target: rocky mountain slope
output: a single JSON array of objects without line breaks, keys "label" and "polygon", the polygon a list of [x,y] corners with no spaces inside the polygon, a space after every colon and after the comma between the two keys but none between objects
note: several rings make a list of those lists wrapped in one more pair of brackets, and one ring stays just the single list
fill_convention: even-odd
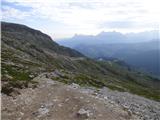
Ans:
[{"label": "rocky mountain slope", "polygon": [[3,120],[9,120],[7,119],[18,120],[59,120],[85,120],[83,119],[92,120],[150,120],[159,120],[160,116],[160,103],[141,97],[134,95],[128,93],[109,90],[108,88],[104,87],[105,88],[96,89],[92,87],[81,87],[77,84],[66,85],[60,82],[54,81],[50,78],[46,77],[54,74],[56,76],[58,71],[55,71],[51,73],[44,73],[36,77],[33,81],[37,82],[36,87],[31,86],[28,88],[19,90],[19,95],[7,96],[4,94],[2,94],[2,102],[3,100],[2,109],[2,116]]},{"label": "rocky mountain slope", "polygon": [[[92,87],[95,89],[100,89],[105,87],[123,92],[129,92],[135,94],[140,95],[153,100],[160,101],[160,87],[159,89],[160,81],[153,77],[139,72],[133,71],[129,69],[125,66],[121,66],[116,63],[108,61],[109,62],[99,61],[93,60],[86,57],[80,53],[76,51],[66,47],[60,46],[56,43],[47,35],[41,32],[28,27],[23,25],[2,22],[2,34],[1,32],[2,40],[2,61],[1,59],[2,67],[2,104],[4,101],[4,108],[2,112],[2,118],[7,119],[14,116],[20,116],[15,113],[11,112],[14,111],[20,106],[22,101],[22,106],[29,105],[30,98],[35,97],[34,101],[37,101],[35,104],[36,109],[42,103],[39,103],[47,100],[43,99],[48,97],[44,95],[49,95],[50,90],[46,93],[47,87],[44,91],[37,88],[39,86],[40,78],[38,77],[39,81],[33,79],[42,74],[44,75],[43,79],[47,78],[70,85],[75,83],[87,88]],[[27,94],[31,96],[27,96],[28,100],[27,99],[28,103],[24,101],[22,96]],[[58,118],[60,111],[57,107],[56,109],[59,113],[55,114],[58,120],[62,120],[64,118]],[[42,108],[37,112],[48,113],[47,110]],[[49,100],[57,94],[51,92]],[[33,107],[25,108],[24,106],[24,112],[25,110],[29,111]],[[20,102],[15,102],[16,105],[12,104],[13,100],[17,100]],[[33,91],[37,89],[40,93],[36,96],[36,91]],[[105,111],[104,107],[100,108],[100,111]],[[31,102],[31,106],[35,107],[34,106],[34,102]],[[127,118],[122,115],[123,118],[129,119],[127,114]],[[42,101],[37,102],[41,97]],[[58,93],[58,88],[54,88]],[[31,114],[25,112],[27,116]],[[33,116],[38,114],[36,111]],[[6,113],[13,113],[13,116],[9,114]],[[39,119],[48,119],[46,118],[36,118]],[[83,113],[84,109],[79,111]],[[43,87],[42,83],[39,87]],[[63,85],[59,87],[63,89]],[[24,91],[31,92],[29,94]],[[39,94],[43,92],[47,94]],[[24,119],[28,119],[25,117],[21,117]],[[45,73],[52,73],[50,74],[43,74]],[[117,112],[119,116],[121,113]],[[53,89],[50,86],[49,89]],[[160,115],[157,112],[156,115]],[[84,119],[83,117],[79,119]],[[43,84],[46,86],[46,83]],[[69,117],[68,119],[73,118]],[[82,105],[86,103],[84,102]],[[99,105],[103,105],[103,103]],[[53,117],[51,114],[51,118]],[[72,94],[68,93],[70,95]]]}]

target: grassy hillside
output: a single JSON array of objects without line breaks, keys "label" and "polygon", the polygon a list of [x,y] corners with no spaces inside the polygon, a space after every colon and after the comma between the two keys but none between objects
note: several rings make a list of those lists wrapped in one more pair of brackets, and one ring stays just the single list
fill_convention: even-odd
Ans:
[{"label": "grassy hillside", "polygon": [[14,88],[20,88],[27,87],[29,83],[32,83],[32,79],[39,74],[44,72],[48,72],[59,71],[60,75],[56,77],[53,77],[53,81],[54,80],[60,81],[69,84],[73,83],[77,83],[83,86],[92,86],[97,88],[106,86],[113,90],[126,91],[160,101],[160,91],[159,84],[160,86],[160,81],[150,76],[144,74],[129,70],[125,67],[113,62],[107,62],[97,61],[87,58],[80,53],[72,49],[60,46],[56,43],[47,35],[39,31],[35,30],[23,25],[2,22],[2,92],[10,94]]}]

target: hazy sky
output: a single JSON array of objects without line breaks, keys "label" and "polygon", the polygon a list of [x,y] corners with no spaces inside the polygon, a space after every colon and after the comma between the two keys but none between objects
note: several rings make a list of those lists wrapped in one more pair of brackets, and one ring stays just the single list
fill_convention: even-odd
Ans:
[{"label": "hazy sky", "polygon": [[2,12],[2,20],[10,22],[21,23],[40,30],[50,35],[54,38],[58,38],[69,37],[73,36],[75,33],[80,34],[96,34],[102,31],[111,31],[115,30],[121,32],[135,32],[147,30],[153,30],[158,29],[160,22],[160,17],[159,0],[2,0],[1,6]]}]

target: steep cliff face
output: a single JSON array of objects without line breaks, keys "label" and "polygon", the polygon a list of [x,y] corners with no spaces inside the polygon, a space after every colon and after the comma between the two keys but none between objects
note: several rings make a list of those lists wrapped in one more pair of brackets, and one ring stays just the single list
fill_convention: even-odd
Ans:
[{"label": "steep cliff face", "polygon": [[47,35],[41,32],[28,27],[23,25],[2,22],[2,52],[1,50],[2,56],[2,92],[11,95],[15,88],[20,88],[27,87],[30,83],[34,84],[32,79],[41,73],[46,72],[51,72],[56,71],[57,76],[52,78],[54,80],[62,82],[69,84],[76,83],[82,86],[91,86],[99,88],[106,86],[114,90],[125,91],[144,96],[156,100],[160,100],[160,88],[159,90],[160,81],[150,76],[130,70],[125,66],[121,66],[116,63],[112,62],[95,61],[86,57],[80,53],[72,49],[65,47],[61,46],[56,43]]}]

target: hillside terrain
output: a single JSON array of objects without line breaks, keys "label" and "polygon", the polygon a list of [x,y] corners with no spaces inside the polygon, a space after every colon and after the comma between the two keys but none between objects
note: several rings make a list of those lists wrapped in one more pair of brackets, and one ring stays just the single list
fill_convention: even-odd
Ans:
[{"label": "hillside terrain", "polygon": [[[45,95],[49,94],[50,90],[43,96],[43,94],[36,97],[34,91],[36,89],[41,90],[37,87],[43,87],[43,85],[39,83],[41,78],[36,78],[41,74],[45,75],[42,78],[48,78],[51,80],[71,85],[72,84],[77,84],[83,87],[92,87],[97,90],[106,87],[112,90],[117,90],[123,92],[127,92],[145,97],[153,100],[160,101],[160,82],[158,79],[148,75],[128,69],[128,67],[119,65],[115,62],[96,61],[86,57],[80,53],[72,49],[65,47],[61,46],[56,43],[47,35],[41,32],[28,27],[23,25],[3,22],[1,23],[2,31],[1,35],[2,37],[2,51],[1,49],[2,57],[1,61],[2,65],[2,103],[4,102],[4,108],[2,111],[2,118],[7,119],[11,118],[18,113],[14,113],[13,116],[7,113],[11,111],[16,111],[17,107],[12,104],[13,101],[19,100],[17,104],[21,106],[20,102],[23,102],[22,96],[26,94],[31,95],[27,97],[35,97],[34,101],[38,100],[42,97],[43,98],[41,102],[45,101]],[[47,113],[48,110],[44,110],[44,107],[38,111]],[[122,115],[125,119],[129,119],[127,115]],[[97,103],[97,107],[99,105],[103,106],[103,103]],[[27,101],[29,102],[22,105],[23,106],[26,104],[30,104],[30,99]],[[47,88],[46,88],[40,92],[46,92]],[[28,92],[32,91],[31,93],[25,93],[25,89]],[[104,111],[104,107],[98,109]],[[58,120],[62,120],[64,118],[57,118]],[[35,103],[35,105],[40,105],[40,103]],[[33,108],[23,108],[28,110]],[[122,112],[117,112],[119,116]],[[60,112],[55,115],[59,116]],[[51,74],[43,74],[45,73],[53,73]],[[63,88],[63,84],[59,89]],[[156,112],[156,116],[160,114]],[[154,105],[160,102],[153,103]],[[30,112],[25,115],[30,115]],[[36,82],[34,78],[38,79]],[[32,101],[30,105],[34,104]],[[44,83],[44,86],[48,84]],[[70,95],[72,93],[66,93]],[[36,115],[38,113],[32,113]],[[24,119],[28,119],[25,116]],[[38,119],[44,119],[43,117]],[[56,92],[56,88],[52,87],[54,88]]]},{"label": "hillside terrain", "polygon": [[4,94],[2,94],[2,102],[3,100],[2,109],[2,116],[3,120],[9,120],[7,119],[18,120],[45,120],[43,119],[50,120],[145,120],[150,120],[152,119],[159,120],[160,116],[160,103],[150,100],[134,95],[124,92],[112,91],[105,87],[104,88],[96,89],[92,87],[81,87],[77,84],[74,83],[69,85],[66,85],[60,82],[54,81],[48,77],[46,79],[46,75],[48,76],[57,77],[57,71],[54,71],[50,73],[44,73],[34,78],[33,81],[37,83],[35,89],[31,86],[25,89],[19,90],[19,94],[17,97],[15,94],[11,96],[7,96]]}]

